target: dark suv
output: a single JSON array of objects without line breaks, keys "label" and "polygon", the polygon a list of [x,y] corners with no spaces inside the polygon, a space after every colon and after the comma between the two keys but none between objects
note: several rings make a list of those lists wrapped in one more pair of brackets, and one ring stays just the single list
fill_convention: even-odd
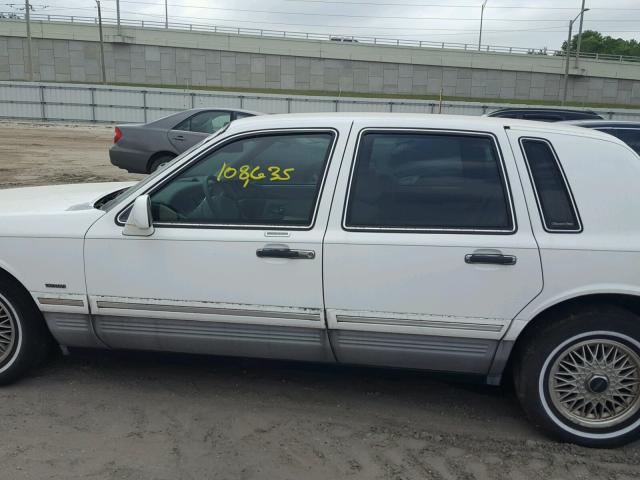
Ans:
[{"label": "dark suv", "polygon": [[572,120],[602,120],[601,116],[594,112],[589,110],[576,110],[557,108],[530,108],[524,107],[522,108],[502,108],[494,111],[487,114],[488,117],[494,117],[520,119],[550,122],[554,122]]},{"label": "dark suv", "polygon": [[598,130],[612,135],[627,143],[636,153],[640,154],[640,121],[626,121],[604,120],[582,120],[578,121],[571,121],[566,123],[586,128]]}]

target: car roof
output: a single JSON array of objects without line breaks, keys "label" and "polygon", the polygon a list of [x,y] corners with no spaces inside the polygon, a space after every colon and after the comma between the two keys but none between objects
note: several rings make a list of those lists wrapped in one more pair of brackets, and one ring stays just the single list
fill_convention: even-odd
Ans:
[{"label": "car roof", "polygon": [[144,125],[156,128],[172,128],[176,125],[195,114],[205,111],[213,111],[211,110],[227,112],[245,113],[254,116],[264,115],[264,113],[241,109],[225,107],[220,107],[212,106],[210,107],[202,107],[178,111],[153,121],[147,123]]},{"label": "car roof", "polygon": [[422,128],[452,130],[464,130],[485,132],[497,129],[521,128],[529,131],[565,133],[585,137],[599,138],[610,141],[612,137],[605,133],[595,130],[582,128],[565,122],[550,123],[527,120],[497,117],[455,115],[443,114],[397,113],[371,112],[324,112],[322,113],[307,113],[277,114],[249,117],[234,121],[229,126],[230,131],[243,131],[249,129],[306,128],[326,128],[336,125],[340,122],[344,124],[354,121],[361,121],[369,125],[365,128]]},{"label": "car roof", "polygon": [[[196,113],[202,111],[209,111],[213,110],[220,111],[226,111],[240,113],[244,113],[256,116],[261,115],[265,115],[265,113],[249,110],[237,108],[227,107],[223,107],[211,106],[209,107],[201,107],[189,109],[184,111],[187,112]],[[181,113],[180,111],[175,113]]]}]

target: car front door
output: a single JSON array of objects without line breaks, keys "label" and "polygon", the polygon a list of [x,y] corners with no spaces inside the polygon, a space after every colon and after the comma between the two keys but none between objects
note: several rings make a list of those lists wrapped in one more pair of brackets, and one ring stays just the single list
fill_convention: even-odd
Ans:
[{"label": "car front door", "polygon": [[333,128],[298,128],[232,135],[187,164],[165,171],[167,178],[149,189],[155,232],[149,237],[124,237],[121,226],[127,215],[126,205],[117,207],[121,211],[105,216],[87,234],[85,249],[87,287],[96,334],[111,347],[301,359],[322,361],[333,359],[326,334],[322,286],[322,245],[334,186],[345,141],[337,125]]},{"label": "car front door", "polygon": [[202,111],[186,119],[168,132],[168,137],[171,143],[178,152],[181,153],[195,145],[229,123],[231,122],[232,113],[228,111],[211,110],[209,111]]},{"label": "car front door", "polygon": [[530,224],[514,161],[504,131],[495,133],[403,128],[391,128],[392,122],[378,128],[367,128],[355,122],[353,131],[357,133],[347,151],[357,150],[351,168],[344,161],[336,192],[347,200],[334,203],[325,241],[324,258],[325,307],[333,346],[339,361],[482,374],[487,373],[499,342],[515,316],[542,290],[542,276],[539,253]]}]

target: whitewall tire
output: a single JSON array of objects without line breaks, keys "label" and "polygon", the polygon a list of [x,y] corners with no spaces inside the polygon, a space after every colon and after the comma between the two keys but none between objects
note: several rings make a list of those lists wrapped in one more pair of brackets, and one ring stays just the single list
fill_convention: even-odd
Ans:
[{"label": "whitewall tire", "polygon": [[50,345],[50,337],[46,329],[42,316],[29,295],[25,290],[10,279],[0,277],[0,385],[8,384],[20,378],[32,367],[45,357]]},{"label": "whitewall tire", "polygon": [[612,447],[628,443],[640,438],[640,317],[629,311],[613,306],[593,306],[547,319],[544,325],[527,338],[518,350],[514,373],[516,390],[524,410],[534,422],[561,440],[591,447]]}]

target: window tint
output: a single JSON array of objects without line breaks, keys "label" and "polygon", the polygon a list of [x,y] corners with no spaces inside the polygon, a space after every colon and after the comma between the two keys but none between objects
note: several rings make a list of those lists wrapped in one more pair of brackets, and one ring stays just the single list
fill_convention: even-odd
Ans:
[{"label": "window tint", "polygon": [[346,227],[367,228],[461,230],[498,230],[511,231],[514,227],[499,158],[492,138],[485,136],[451,134],[367,132],[362,136],[354,169],[345,222]]},{"label": "window tint", "polygon": [[231,119],[231,112],[215,111],[205,111],[194,115],[174,127],[175,130],[190,131],[202,133],[213,133],[230,123]]},{"label": "window tint", "polygon": [[553,232],[573,232],[581,230],[579,219],[561,167],[551,146],[547,141],[535,139],[524,139],[520,140],[526,161],[534,186],[539,207],[546,230]]},{"label": "window tint", "polygon": [[236,140],[218,149],[175,177],[151,196],[153,217],[156,222],[211,224],[287,226],[310,226],[313,222],[317,201],[333,140],[333,134],[327,132],[266,135]]},{"label": "window tint", "polygon": [[618,138],[628,144],[636,153],[640,154],[640,129],[614,128],[606,128],[604,129],[600,129],[601,131],[612,135]]}]

